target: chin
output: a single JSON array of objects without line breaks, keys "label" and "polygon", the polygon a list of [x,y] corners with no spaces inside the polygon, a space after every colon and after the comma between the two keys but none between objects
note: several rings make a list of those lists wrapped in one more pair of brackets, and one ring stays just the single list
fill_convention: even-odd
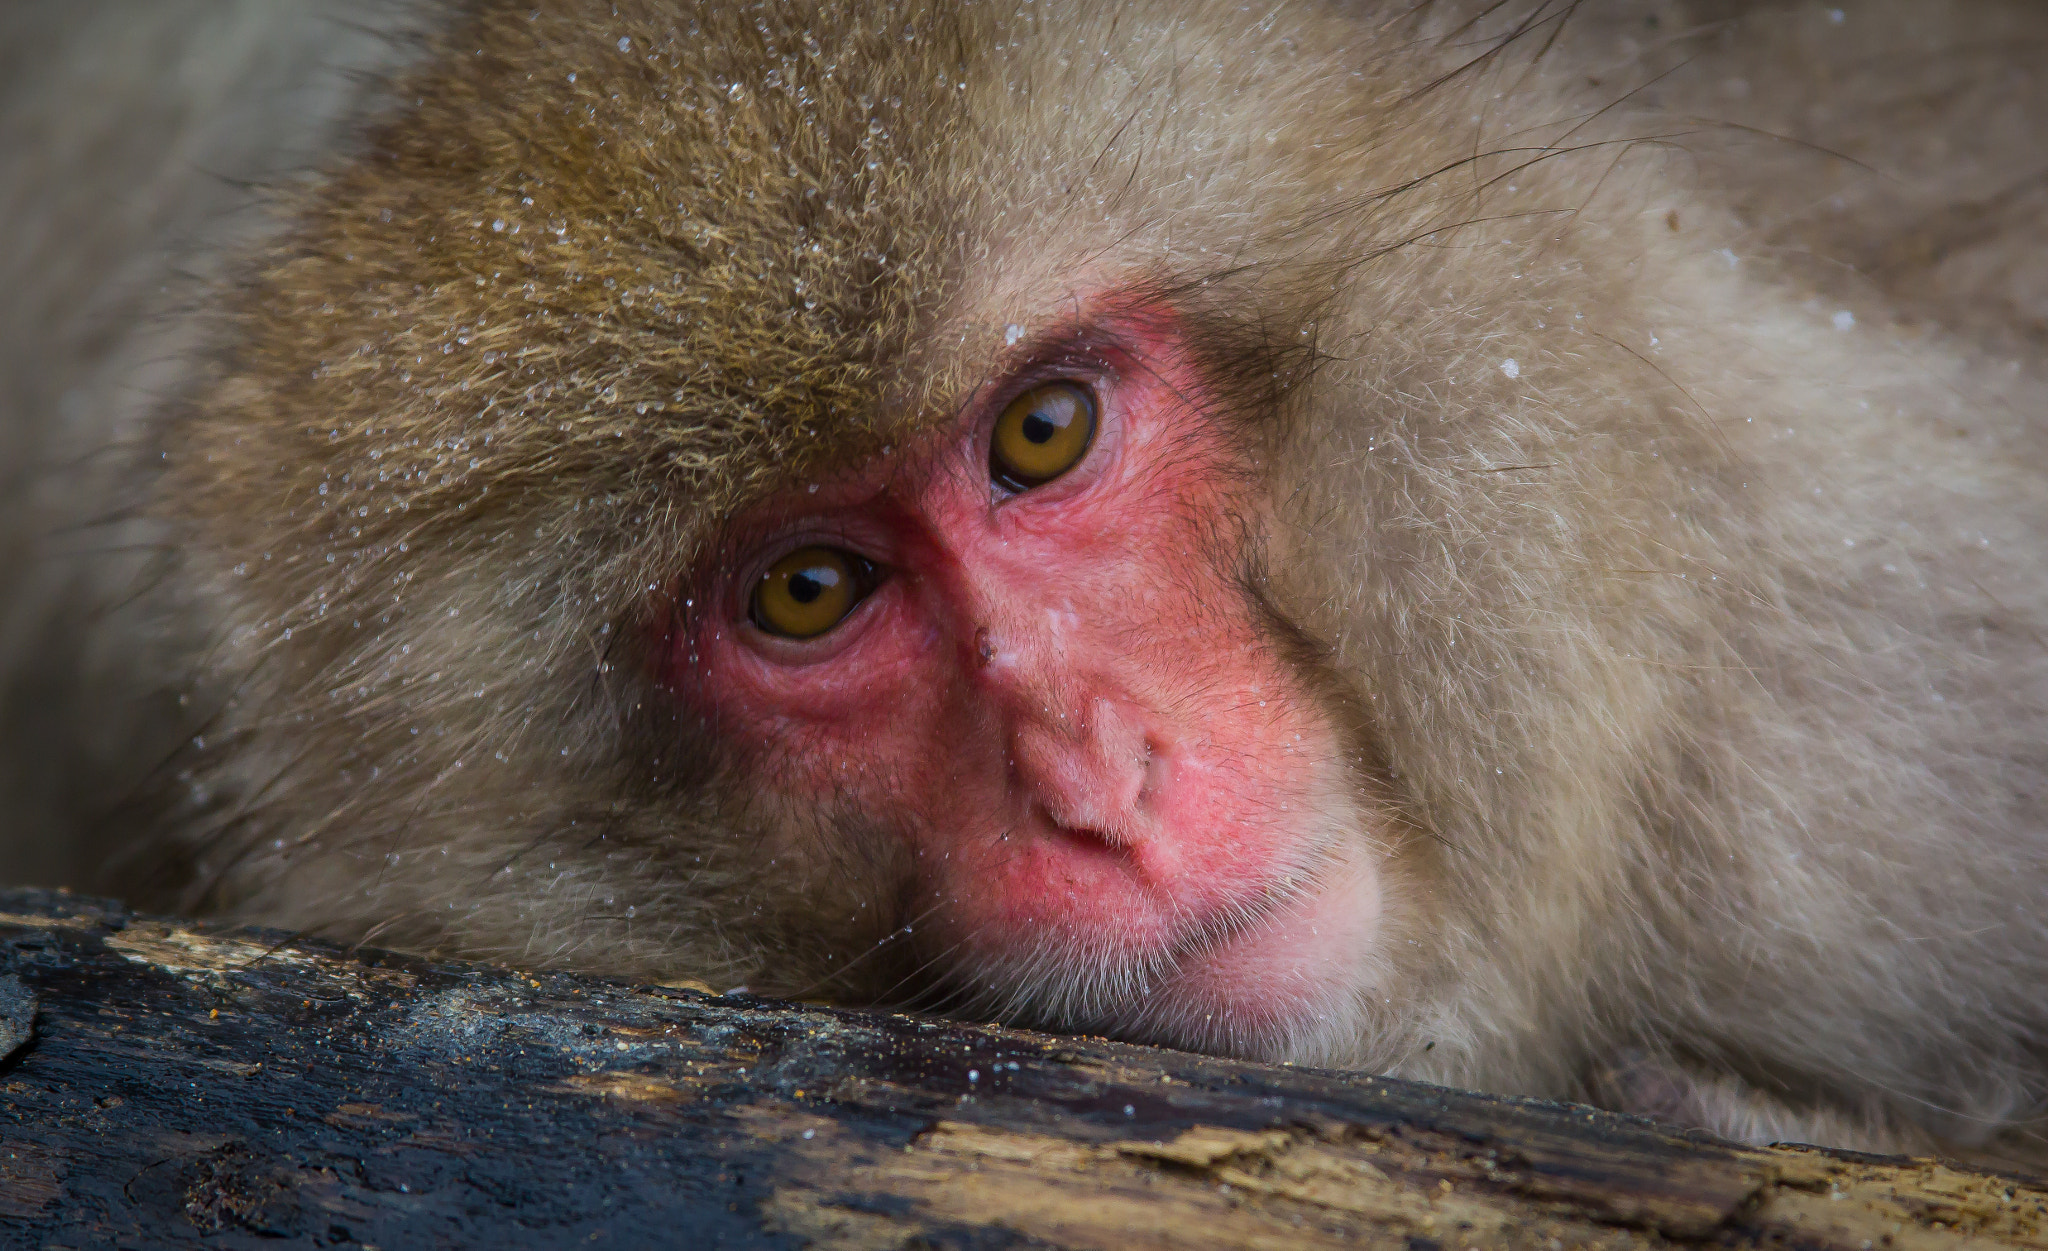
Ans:
[{"label": "chin", "polygon": [[1390,980],[1386,946],[1385,847],[1366,837],[1363,806],[1349,798],[1323,806],[1314,828],[1301,833],[1303,868],[1252,892],[1252,901],[1195,925],[1175,943],[1133,951],[1107,921],[1095,942],[1071,932],[978,957],[946,997],[957,1011],[989,1013],[1022,1024],[1254,1060],[1354,1067],[1362,1061]]}]

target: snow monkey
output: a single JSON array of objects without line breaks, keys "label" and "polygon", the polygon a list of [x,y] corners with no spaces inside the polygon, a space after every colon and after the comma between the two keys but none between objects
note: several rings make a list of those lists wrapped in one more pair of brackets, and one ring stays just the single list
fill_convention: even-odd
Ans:
[{"label": "snow monkey", "polygon": [[0,20],[5,592],[10,877],[105,885],[138,903],[425,952],[943,1013],[1604,1104],[1734,1136],[1915,1149],[2023,1151],[2048,1083],[2048,12],[2026,2],[1407,0],[1151,3],[1146,0],[468,0],[440,3],[14,4]]}]

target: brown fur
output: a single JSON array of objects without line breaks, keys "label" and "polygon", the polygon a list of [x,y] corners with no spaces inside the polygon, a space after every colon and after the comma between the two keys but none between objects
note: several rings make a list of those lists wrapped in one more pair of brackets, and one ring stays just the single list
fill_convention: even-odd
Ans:
[{"label": "brown fur", "polygon": [[949,418],[1018,325],[1037,333],[1103,284],[1143,288],[1180,308],[1267,437],[1282,522],[1263,549],[1269,594],[1358,730],[1365,781],[1413,833],[1386,868],[1403,890],[1369,995],[1338,1031],[1296,1038],[1286,1058],[1637,1107],[1744,1136],[1967,1148],[2028,1122],[2048,1092],[2048,841],[2041,829],[2047,619],[2038,352],[2048,333],[2045,20],[2026,5],[1602,5],[1025,8],[530,0],[462,13],[323,179],[280,193],[276,237],[243,249],[180,387],[143,427],[163,456],[141,487],[170,549],[142,601],[180,656],[196,732],[130,812],[147,837],[116,835],[137,897],[423,950],[860,999],[930,989],[896,903],[900,853],[875,833],[787,810],[659,689],[655,649],[734,508]]}]

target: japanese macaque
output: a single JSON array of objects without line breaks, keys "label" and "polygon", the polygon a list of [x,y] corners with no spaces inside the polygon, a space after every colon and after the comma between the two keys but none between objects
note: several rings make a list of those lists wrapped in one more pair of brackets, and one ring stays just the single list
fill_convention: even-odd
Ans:
[{"label": "japanese macaque", "polygon": [[658,0],[222,5],[17,4],[0,17],[4,435],[13,449],[4,581],[14,876],[121,889],[132,901],[418,951],[943,1013],[1599,1103],[1745,1139],[2026,1154],[2048,1073],[2048,9],[2003,3],[969,3]]}]

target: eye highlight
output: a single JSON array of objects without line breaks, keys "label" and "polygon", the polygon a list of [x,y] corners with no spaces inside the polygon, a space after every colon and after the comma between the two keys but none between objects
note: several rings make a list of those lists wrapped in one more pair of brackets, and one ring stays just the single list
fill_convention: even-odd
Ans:
[{"label": "eye highlight", "polygon": [[990,447],[990,475],[997,485],[1019,493],[1047,483],[1073,468],[1087,453],[1096,427],[1096,401],[1089,389],[1077,383],[1062,381],[1036,387],[1010,403],[994,424]]},{"label": "eye highlight", "polygon": [[858,556],[831,547],[813,546],[797,550],[780,559],[763,574],[752,595],[749,617],[757,627],[772,635],[798,640],[816,637],[832,629],[850,613],[872,586],[872,566]]}]

